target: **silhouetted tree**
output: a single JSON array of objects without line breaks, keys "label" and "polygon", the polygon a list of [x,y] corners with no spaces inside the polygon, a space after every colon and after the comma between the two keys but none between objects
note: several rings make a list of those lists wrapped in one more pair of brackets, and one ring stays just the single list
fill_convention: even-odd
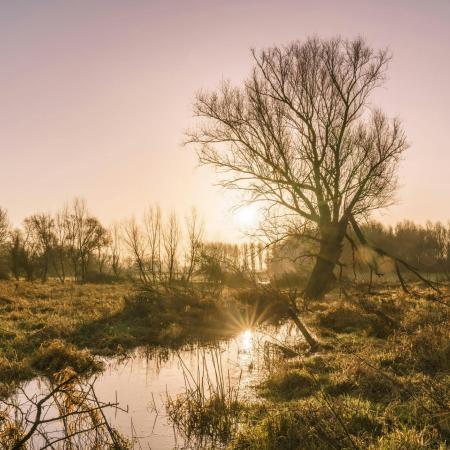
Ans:
[{"label": "silhouetted tree", "polygon": [[47,281],[48,274],[51,262],[52,254],[55,244],[55,223],[50,214],[34,214],[24,220],[25,228],[28,232],[28,238],[39,261],[39,267],[41,278],[43,282]]},{"label": "silhouetted tree", "polygon": [[124,241],[130,253],[131,253],[134,264],[138,271],[141,282],[147,284],[151,282],[151,278],[147,272],[146,263],[146,247],[144,234],[135,219],[134,217],[127,222],[124,228]]},{"label": "silhouetted tree", "polygon": [[19,280],[21,273],[22,262],[23,246],[23,238],[21,230],[17,229],[13,229],[10,234],[10,265],[12,273],[15,279]]},{"label": "silhouetted tree", "polygon": [[144,222],[149,255],[148,256],[148,267],[153,283],[154,283],[161,279],[162,273],[161,251],[162,241],[162,219],[161,210],[158,204],[150,207],[144,215]]},{"label": "silhouetted tree", "polygon": [[54,244],[54,256],[52,260],[55,273],[61,282],[64,283],[66,278],[67,270],[68,246],[68,235],[70,226],[69,223],[69,219],[67,207],[65,207],[56,213],[55,219]]},{"label": "silhouetted tree", "polygon": [[74,270],[75,278],[81,281],[85,281],[88,268],[89,261],[92,254],[99,246],[106,246],[108,235],[107,231],[95,217],[90,216],[86,206],[85,202],[79,199],[75,199],[66,217],[68,253],[72,261]]},{"label": "silhouetted tree", "polygon": [[0,279],[4,278],[8,278],[9,274],[8,255],[8,240],[10,233],[10,226],[8,218],[7,211],[0,206]]},{"label": "silhouetted tree", "polygon": [[188,248],[186,256],[186,281],[190,282],[197,266],[199,262],[202,245],[203,233],[204,230],[203,225],[200,221],[196,210],[192,209],[189,216],[186,219],[186,224],[187,246]]},{"label": "silhouetted tree", "polygon": [[111,268],[113,274],[116,279],[120,279],[121,261],[121,242],[120,229],[118,224],[114,224],[111,229],[110,234],[109,250],[110,254]]},{"label": "silhouetted tree", "polygon": [[203,120],[198,129],[189,135],[188,142],[197,144],[198,154],[201,163],[211,165],[228,174],[222,185],[231,188],[242,189],[250,193],[250,200],[264,201],[272,211],[277,211],[278,231],[287,236],[294,234],[313,240],[317,245],[315,264],[304,293],[307,298],[320,298],[333,287],[335,278],[333,271],[341,255],[343,243],[348,228],[371,211],[390,204],[396,184],[396,171],[399,160],[407,145],[399,119],[389,120],[381,111],[368,109],[370,93],[384,81],[389,56],[386,50],[374,51],[361,39],[350,41],[340,39],[324,40],[313,38],[303,42],[295,42],[285,47],[276,47],[253,53],[255,67],[242,88],[235,88],[226,83],[215,93],[198,93],[194,107],[195,115]]},{"label": "silhouetted tree", "polygon": [[171,212],[169,216],[163,233],[163,245],[165,256],[165,265],[167,273],[167,279],[170,284],[174,279],[177,266],[177,256],[180,239],[180,229],[178,221],[175,212]]}]

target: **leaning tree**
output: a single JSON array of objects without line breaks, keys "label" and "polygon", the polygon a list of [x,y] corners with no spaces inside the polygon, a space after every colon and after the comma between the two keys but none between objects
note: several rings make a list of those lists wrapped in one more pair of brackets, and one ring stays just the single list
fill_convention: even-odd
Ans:
[{"label": "leaning tree", "polygon": [[350,228],[360,231],[358,223],[372,211],[391,203],[396,185],[396,171],[401,156],[408,146],[399,119],[390,120],[379,110],[372,108],[369,102],[372,91],[384,82],[390,55],[386,50],[375,51],[361,39],[350,41],[338,38],[330,40],[312,38],[302,42],[294,42],[285,47],[274,47],[258,52],[253,51],[254,66],[251,74],[241,87],[233,87],[226,82],[215,92],[199,92],[194,103],[195,115],[201,119],[197,128],[189,133],[188,142],[195,143],[201,163],[211,165],[224,173],[223,184],[228,187],[242,189],[248,192],[252,201],[262,200],[269,210],[276,211],[288,228],[279,222],[279,230],[286,230],[285,235],[300,234],[316,243],[315,264],[304,292],[306,298],[320,298],[333,287],[336,279],[334,271],[341,255],[344,240]]}]

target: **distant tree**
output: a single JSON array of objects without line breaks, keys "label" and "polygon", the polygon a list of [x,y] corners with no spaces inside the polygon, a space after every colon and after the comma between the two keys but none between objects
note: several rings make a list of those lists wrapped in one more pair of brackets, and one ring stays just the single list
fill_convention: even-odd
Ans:
[{"label": "distant tree", "polygon": [[191,210],[190,215],[186,219],[186,230],[188,250],[186,256],[186,281],[190,282],[200,259],[203,235],[204,228],[198,217],[197,210],[196,212],[195,208]]},{"label": "distant tree", "polygon": [[112,226],[110,233],[111,238],[109,244],[109,248],[111,267],[112,272],[115,278],[119,279],[121,275],[120,273],[121,261],[121,241],[120,228],[117,223]]},{"label": "distant tree", "polygon": [[21,230],[17,229],[13,229],[10,234],[10,263],[11,271],[15,279],[18,280],[20,279],[22,265],[23,245],[23,236]]},{"label": "distant tree", "polygon": [[220,243],[210,243],[202,246],[202,250],[200,255],[199,272],[209,283],[212,283],[217,285],[222,283],[225,279],[225,272],[223,268],[224,261],[223,258],[223,252]]},{"label": "distant tree", "polygon": [[8,217],[7,211],[1,207],[0,208],[0,245],[1,245],[5,244],[8,237],[10,227]]},{"label": "distant tree", "polygon": [[55,222],[50,214],[35,214],[24,219],[24,226],[27,231],[27,236],[39,262],[40,275],[43,282],[47,281],[53,251],[55,244]]},{"label": "distant tree", "polygon": [[144,235],[134,217],[125,224],[124,231],[124,242],[132,256],[133,261],[135,266],[138,270],[140,281],[145,284],[150,284],[152,280],[148,273],[146,265],[146,244]]},{"label": "distant tree", "polygon": [[67,272],[68,245],[69,243],[68,239],[69,235],[70,225],[68,211],[66,206],[56,213],[55,219],[54,236],[55,241],[54,244],[54,256],[52,259],[54,271],[61,282],[64,283],[66,278]]},{"label": "distant tree", "polygon": [[97,218],[90,216],[86,206],[85,202],[79,199],[75,199],[72,204],[69,210],[66,218],[67,234],[67,241],[68,253],[72,261],[75,277],[78,281],[85,281],[88,269],[89,262],[94,250],[107,245],[108,232],[101,224]]},{"label": "distant tree", "polygon": [[39,241],[36,239],[33,227],[28,221],[24,221],[24,232],[19,234],[19,263],[25,274],[27,281],[33,281],[40,262],[41,250]]},{"label": "distant tree", "polygon": [[8,218],[7,211],[0,206],[0,279],[9,277],[8,252],[8,239],[10,235],[10,226]]},{"label": "distant tree", "polygon": [[148,259],[148,267],[153,283],[154,283],[161,279],[162,275],[161,248],[162,244],[162,218],[160,206],[156,205],[149,208],[144,215],[144,221],[146,236],[146,240],[149,252]]},{"label": "distant tree", "polygon": [[222,182],[225,187],[244,190],[250,194],[249,201],[263,201],[272,212],[276,211],[278,240],[295,234],[316,243],[315,263],[304,293],[307,298],[320,298],[335,285],[334,269],[341,255],[344,238],[349,227],[358,227],[358,222],[372,211],[390,204],[396,185],[396,169],[401,156],[408,146],[399,119],[390,120],[380,111],[369,108],[370,93],[384,82],[389,57],[387,50],[374,51],[361,39],[350,41],[340,39],[324,40],[313,38],[302,42],[295,42],[285,47],[268,48],[259,53],[253,52],[254,64],[253,72],[241,88],[235,88],[226,83],[216,92],[198,94],[194,106],[195,115],[203,120],[196,130],[189,134],[188,142],[196,144],[200,162],[227,173]]},{"label": "distant tree", "polygon": [[163,233],[163,245],[165,256],[165,265],[167,273],[167,280],[170,284],[174,279],[178,261],[177,262],[177,257],[179,248],[180,238],[180,228],[176,214],[173,211],[169,216],[165,225],[165,229]]}]

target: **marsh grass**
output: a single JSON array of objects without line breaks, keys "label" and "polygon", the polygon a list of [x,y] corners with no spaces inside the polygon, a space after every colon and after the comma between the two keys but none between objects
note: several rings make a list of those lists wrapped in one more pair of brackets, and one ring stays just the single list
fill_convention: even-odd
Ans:
[{"label": "marsh grass", "polygon": [[218,448],[225,445],[236,432],[242,410],[242,406],[239,400],[240,376],[238,380],[232,380],[229,371],[225,372],[222,365],[221,352],[219,348],[213,348],[208,351],[204,351],[199,355],[197,367],[194,372],[190,371],[184,361],[179,357],[179,363],[183,371],[185,383],[184,392],[174,398],[167,394],[166,407],[170,419],[180,433],[190,442],[195,442],[195,448],[202,448],[206,444],[210,448]]},{"label": "marsh grass", "polygon": [[[180,361],[185,378],[185,391],[180,397],[168,398],[168,414],[180,432],[193,441],[206,445],[227,446],[231,449],[327,449],[331,448],[392,449],[446,448],[450,442],[450,310],[432,294],[417,287],[411,296],[395,290],[381,290],[372,295],[355,292],[348,298],[331,297],[320,303],[309,303],[301,317],[321,341],[321,352],[309,356],[298,346],[282,350],[271,347],[262,350],[266,363],[267,377],[257,391],[264,398],[255,404],[239,399],[239,384],[223,371],[219,354],[204,356],[193,373]],[[157,345],[173,348],[191,342],[205,342],[232,334],[224,325],[231,314],[234,322],[241,326],[267,314],[268,297],[247,290],[243,293],[222,292],[220,300],[177,289],[157,292],[142,289],[137,291],[127,284],[106,285],[48,284],[0,281],[0,399],[11,393],[21,381],[40,374],[49,377],[60,369],[69,369],[77,373],[92,373],[101,368],[95,355],[125,355],[136,346]],[[5,433],[13,436],[24,431],[10,426]],[[252,304],[258,304],[257,313],[247,311]]]},{"label": "marsh grass", "polygon": [[231,442],[230,449],[280,449],[376,449],[393,450],[446,449],[450,441],[450,362],[449,353],[450,335],[448,306],[428,299],[426,291],[412,297],[390,290],[370,296],[355,295],[355,299],[335,300],[310,305],[310,310],[303,315],[304,320],[320,337],[323,349],[319,354],[309,355],[299,352],[296,358],[285,357],[260,385],[259,392],[266,399],[263,412],[260,404],[249,409],[248,420]]},{"label": "marsh grass", "polygon": [[78,284],[70,282],[62,284],[50,280],[47,284],[26,282],[0,281],[0,398],[4,398],[13,391],[18,382],[40,375],[49,375],[65,367],[70,367],[79,372],[93,372],[101,367],[94,355],[107,356],[120,355],[138,346],[161,345],[177,347],[190,342],[215,339],[219,330],[223,328],[223,313],[218,301],[179,289],[161,291],[157,292],[127,284]]}]

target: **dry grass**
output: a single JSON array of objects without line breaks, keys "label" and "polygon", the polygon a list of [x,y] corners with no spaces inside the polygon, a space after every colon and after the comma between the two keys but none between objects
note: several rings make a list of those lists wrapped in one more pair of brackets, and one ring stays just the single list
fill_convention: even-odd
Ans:
[{"label": "dry grass", "polygon": [[[239,431],[229,446],[235,449],[326,449],[330,448],[393,449],[445,448],[450,441],[450,309],[437,301],[427,291],[413,297],[394,290],[386,290],[371,296],[356,293],[351,301],[331,297],[325,302],[309,305],[310,310],[301,316],[322,342],[321,354],[305,355],[296,348],[284,353],[259,391],[264,398],[259,405],[244,405],[245,414],[239,412],[243,406],[229,396],[213,391],[205,396],[205,389],[187,390],[184,398],[173,400],[173,420],[184,426],[187,433],[222,433],[227,440],[226,418],[240,418]],[[17,382],[39,374],[49,375],[63,368],[71,367],[78,372],[89,372],[99,368],[94,356],[121,353],[138,345],[153,344],[176,345],[190,339],[210,338],[225,328],[220,302],[237,315],[241,314],[241,305],[256,303],[265,314],[267,300],[246,291],[237,302],[229,292],[220,300],[198,296],[191,292],[156,292],[143,290],[136,293],[129,285],[55,284],[0,282],[0,397],[8,394]]]},{"label": "dry grass", "polygon": [[83,347],[93,347],[97,344],[92,340],[88,346],[88,335],[81,346],[77,336],[84,325],[106,318],[112,317],[123,308],[123,296],[132,289],[127,285],[79,285],[72,283],[61,284],[56,282],[50,282],[46,284],[24,282],[0,281],[0,396],[8,393],[15,382],[29,378],[38,373],[52,373],[62,368],[71,366],[76,369],[85,371],[89,368],[96,368],[97,364],[92,357],[85,352]]},{"label": "dry grass", "polygon": [[364,449],[415,450],[426,448],[445,449],[450,442],[450,359],[449,355],[450,335],[449,307],[429,299],[426,292],[414,297],[391,290],[372,296],[355,296],[355,300],[332,300],[311,306],[310,312],[303,315],[305,321],[322,339],[322,352],[313,356],[301,355],[278,364],[278,370],[271,373],[261,387],[261,392],[267,400],[261,405],[255,407],[246,424],[230,445],[230,449]]}]

